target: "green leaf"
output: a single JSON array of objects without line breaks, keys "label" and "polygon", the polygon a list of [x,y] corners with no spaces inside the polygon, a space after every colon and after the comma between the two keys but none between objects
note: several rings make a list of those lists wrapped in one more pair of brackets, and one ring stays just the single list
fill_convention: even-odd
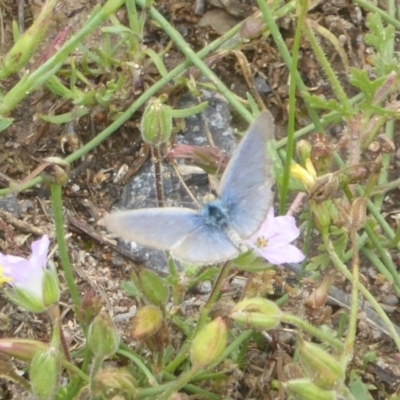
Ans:
[{"label": "green leaf", "polygon": [[142,291],[151,304],[159,306],[166,306],[169,296],[169,289],[166,281],[155,272],[148,269],[142,269],[138,274],[140,280],[141,286]]},{"label": "green leaf", "polygon": [[69,112],[58,115],[49,115],[39,114],[39,118],[40,118],[45,121],[54,124],[64,124],[70,122],[83,116],[88,114],[89,110],[88,108],[84,107],[78,107]]},{"label": "green leaf", "polygon": [[365,35],[364,39],[367,44],[375,48],[376,54],[372,55],[371,58],[375,66],[376,71],[379,76],[389,72],[394,69],[396,70],[398,62],[393,57],[393,46],[395,34],[395,29],[393,25],[384,26],[381,17],[378,13],[368,13],[366,21],[366,25],[369,29],[369,33]]},{"label": "green leaf", "polygon": [[8,128],[12,123],[13,122],[13,118],[8,118],[0,117],[0,132],[1,132]]},{"label": "green leaf", "polygon": [[359,376],[357,375],[355,371],[351,371],[350,378],[350,389],[355,399],[372,400],[373,400],[373,398],[369,392],[367,385],[363,383]]},{"label": "green leaf", "polygon": [[369,45],[373,46],[377,52],[382,57],[387,58],[392,51],[392,43],[394,39],[395,33],[395,29],[393,25],[384,26],[380,14],[376,13],[368,13],[366,21],[366,26],[369,28],[370,32],[365,35],[365,42]]},{"label": "green leaf", "polygon": [[315,270],[321,271],[327,269],[331,262],[329,257],[327,253],[323,253],[319,255],[312,258],[311,259],[310,263],[306,266],[305,270],[308,271],[317,271]]},{"label": "green leaf", "polygon": [[311,107],[315,108],[328,110],[333,111],[340,113],[340,115],[344,115],[348,114],[348,111],[344,105],[336,100],[333,99],[329,100],[324,99],[318,96],[314,95],[307,94],[305,100],[309,105]]},{"label": "green leaf", "polygon": [[378,78],[373,81],[370,80],[368,76],[367,71],[355,68],[351,68],[350,73],[350,83],[361,90],[365,96],[365,100],[368,104],[372,102],[378,89],[380,89],[386,78],[385,76]]},{"label": "green leaf", "polygon": [[136,285],[133,281],[125,281],[121,282],[121,289],[129,296],[130,296],[134,297],[137,301],[141,301],[141,295],[140,291]]}]

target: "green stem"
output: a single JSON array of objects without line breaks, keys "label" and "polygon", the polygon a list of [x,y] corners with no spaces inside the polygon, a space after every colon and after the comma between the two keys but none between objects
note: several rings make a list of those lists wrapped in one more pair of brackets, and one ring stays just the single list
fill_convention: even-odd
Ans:
[{"label": "green stem", "polygon": [[90,370],[90,376],[89,378],[90,382],[90,386],[91,394],[93,395],[95,387],[95,378],[98,372],[101,368],[103,364],[104,358],[101,356],[95,356],[92,361],[92,364]]},{"label": "green stem", "polygon": [[193,335],[193,337],[202,329],[206,322],[208,315],[216,301],[220,293],[220,290],[228,275],[230,271],[233,264],[230,260],[224,264],[218,277],[214,285],[211,293],[206,303],[203,307],[200,313],[200,317]]},{"label": "green stem", "polygon": [[304,30],[306,36],[319,63],[326,74],[334,92],[339,101],[344,108],[346,114],[348,114],[344,116],[349,116],[351,112],[351,106],[349,100],[340,83],[336,75],[331,66],[331,63],[327,59],[320,45],[319,45],[311,28],[306,24]]},{"label": "green stem", "polygon": [[31,73],[27,72],[9,92],[5,95],[0,103],[0,116],[6,115],[16,107],[25,97],[58,71],[63,65],[65,60],[72,51],[77,47],[79,43],[99,25],[106,20],[109,16],[120,8],[124,4],[125,0],[108,0],[106,4],[97,12],[88,19],[83,28],[70,39],[49,59],[37,69]]},{"label": "green stem", "polygon": [[[190,60],[209,81],[213,83],[216,88],[232,105],[247,122],[252,122],[253,118],[251,114],[217,76],[201,59],[188,45],[179,32],[170,25],[166,20],[155,8],[150,8],[150,15],[161,27],[165,32],[175,43],[188,60]],[[136,0],[136,3],[143,7],[145,0]]]},{"label": "green stem", "polygon": [[176,393],[189,382],[197,375],[198,371],[196,368],[193,368],[188,371],[180,375],[176,381],[172,382],[172,383],[161,395],[157,397],[160,400],[168,400],[172,394]]},{"label": "green stem", "polygon": [[[359,291],[364,297],[371,305],[375,311],[382,320],[387,327],[388,330],[398,349],[400,350],[400,338],[393,324],[374,297],[359,281],[357,285]],[[335,266],[338,270],[341,273],[352,283],[353,278],[347,267],[340,259],[335,252],[334,247],[330,240],[327,240],[325,243],[329,255]]]},{"label": "green stem", "polygon": [[295,117],[296,115],[296,76],[299,54],[301,35],[305,18],[307,11],[307,5],[304,6],[303,1],[298,8],[299,12],[292,51],[292,60],[290,68],[289,102],[289,107],[288,130],[286,152],[286,157],[284,165],[284,172],[281,185],[280,186],[280,192],[279,211],[281,215],[284,215],[286,211],[286,206],[289,188],[290,172],[290,167],[292,163],[294,148]]},{"label": "green stem", "polygon": [[[200,317],[192,336],[193,337],[198,333],[205,324],[209,313],[216,300],[216,299],[220,292],[221,287],[229,273],[230,269],[233,263],[229,261],[224,264],[218,277],[215,283],[212,291],[206,303],[200,312]],[[190,342],[186,341],[180,349],[178,353],[174,359],[166,366],[165,370],[170,373],[173,373],[177,367],[187,359],[187,355],[189,351],[190,347]]]},{"label": "green stem", "polygon": [[[132,115],[152,97],[166,85],[186,70],[192,65],[190,61],[186,61],[175,68],[149,88],[128,108],[111,124],[90,141],[75,152],[68,156],[65,160],[66,162],[71,163],[77,160],[99,145],[99,144],[106,139],[132,117]],[[240,29],[240,26],[237,26],[224,35],[201,50],[198,54],[198,58],[204,58],[211,52],[218,48],[224,43]],[[30,188],[41,183],[43,179],[40,177],[36,177],[19,188],[20,191]],[[11,188],[0,190],[0,196],[6,195],[14,190]]]},{"label": "green stem", "polygon": [[[197,395],[201,398],[213,400],[221,400],[220,396],[192,384],[187,384],[183,386],[184,390],[190,393],[196,394]],[[167,380],[171,381],[177,378],[173,375],[164,371],[163,373],[163,377]],[[226,375],[224,375],[224,376],[226,380]],[[212,379],[212,377],[209,378]]]},{"label": "green stem", "polygon": [[382,18],[384,20],[395,27],[398,30],[400,30],[400,21],[396,19],[397,18],[391,16],[382,9],[376,6],[369,0],[354,0],[353,3],[358,4],[363,8],[368,11],[375,14],[379,14]]},{"label": "green stem", "polygon": [[131,360],[142,372],[146,377],[150,386],[155,387],[159,386],[157,381],[153,374],[151,372],[139,357],[130,351],[128,347],[127,346],[125,350],[121,348],[117,351],[117,353]]},{"label": "green stem", "polygon": [[64,272],[64,276],[73,302],[76,309],[79,309],[81,303],[78,290],[74,280],[71,264],[69,259],[67,242],[65,238],[64,223],[62,196],[62,187],[59,185],[51,185],[51,194],[54,217],[54,221],[57,241],[61,263]]},{"label": "green stem", "polygon": [[[284,40],[267,4],[266,0],[256,0],[262,13],[265,21],[271,33],[278,48],[279,52],[283,59],[286,65],[289,70],[291,69],[292,61],[290,54],[287,48]],[[313,108],[309,106],[306,100],[306,95],[308,92],[306,87],[302,80],[300,75],[298,71],[296,71],[295,75],[298,88],[305,102],[307,109],[309,115],[314,125],[316,130],[321,133],[324,133],[323,127],[319,120],[319,117],[317,113]]]},{"label": "green stem", "polygon": [[282,322],[290,324],[295,326],[317,338],[322,342],[328,343],[339,350],[342,351],[344,347],[342,342],[340,340],[336,339],[324,332],[318,329],[312,325],[308,323],[303,319],[293,315],[284,313],[282,318]]},{"label": "green stem", "polygon": [[389,272],[394,283],[398,290],[400,290],[400,276],[397,270],[387,252],[380,241],[375,234],[375,233],[368,222],[364,228],[375,249],[378,253],[381,260]]},{"label": "green stem", "polygon": [[357,322],[359,299],[358,301],[359,267],[359,254],[357,246],[357,232],[355,228],[352,228],[351,232],[350,232],[353,251],[352,270],[352,289],[351,304],[349,325],[348,332],[345,343],[345,348],[342,354],[341,359],[342,368],[346,369],[347,366],[353,355],[354,349],[354,345],[356,336]]},{"label": "green stem", "polygon": [[[392,156],[388,154],[382,153],[382,167],[380,175],[378,184],[383,185],[387,184],[389,175],[389,170],[391,162]],[[391,120],[386,122],[385,131],[385,137],[389,140],[393,140],[394,126],[395,120]],[[387,50],[387,54],[381,55],[388,58],[393,58],[394,54],[395,46],[395,38],[393,37],[390,44],[388,42]],[[396,17],[396,2],[393,0],[389,0],[387,5],[388,7],[388,13],[392,19]],[[384,201],[384,195],[378,195],[374,200],[375,206],[380,210],[382,206]]]}]

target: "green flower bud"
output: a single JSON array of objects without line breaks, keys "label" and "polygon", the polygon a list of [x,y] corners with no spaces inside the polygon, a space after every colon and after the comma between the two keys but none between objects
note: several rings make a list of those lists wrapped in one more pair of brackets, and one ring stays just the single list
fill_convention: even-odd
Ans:
[{"label": "green flower bud", "polygon": [[217,361],[221,356],[227,345],[227,327],[225,321],[220,317],[218,317],[203,328],[194,338],[191,346],[190,357],[194,368],[204,368]]},{"label": "green flower bud", "polygon": [[306,160],[310,158],[311,151],[312,147],[312,145],[309,141],[302,139],[303,140],[299,140],[296,144],[296,152],[300,162],[300,166],[305,167],[306,163]]},{"label": "green flower bud", "polygon": [[113,321],[108,313],[99,313],[95,318],[89,328],[88,335],[88,343],[90,348],[95,355],[102,358],[107,358],[115,354],[118,349],[120,342],[120,337],[116,328]]},{"label": "green flower bud", "polygon": [[314,223],[317,229],[323,234],[327,234],[331,223],[331,211],[332,203],[329,201],[325,201],[321,203],[317,202],[313,200],[310,200],[310,207],[312,211],[313,215]]},{"label": "green flower bud", "polygon": [[338,361],[324,350],[321,346],[310,342],[302,341],[299,348],[299,356],[300,362],[308,377],[319,387],[326,390],[335,389],[341,386],[344,380],[345,376],[344,370]]},{"label": "green flower bud", "polygon": [[131,373],[124,369],[108,368],[109,369],[100,370],[95,377],[94,388],[94,394],[99,394],[99,397],[103,397],[117,399],[117,398],[124,399],[136,399],[136,384]]},{"label": "green flower bud", "polygon": [[35,355],[39,352],[44,353],[49,349],[49,344],[29,339],[5,338],[0,340],[0,354],[4,354],[10,357],[14,357],[20,360],[25,361],[31,361]]},{"label": "green flower bud", "polygon": [[55,399],[58,385],[60,370],[59,355],[57,350],[52,346],[49,350],[42,352],[38,352],[34,357],[30,366],[29,375],[33,393],[41,400],[50,400]]},{"label": "green flower bud", "polygon": [[263,298],[249,298],[251,299],[246,299],[238,303],[232,310],[230,317],[237,322],[254,328],[267,329],[275,329],[281,322],[283,313],[275,303]]},{"label": "green flower bud", "polygon": [[46,307],[53,305],[58,303],[60,298],[60,293],[58,276],[55,270],[54,263],[49,271],[45,269],[43,279],[43,302]]},{"label": "green flower bud", "polygon": [[143,140],[154,146],[166,142],[170,138],[172,131],[172,111],[171,107],[165,104],[158,98],[153,98],[148,104],[143,114],[141,125],[141,132]]},{"label": "green flower bud", "polygon": [[132,327],[131,336],[135,339],[142,340],[152,336],[157,333],[160,329],[163,323],[163,316],[162,312],[157,306],[148,305],[139,309],[135,315],[132,321]]},{"label": "green flower bud", "polygon": [[291,394],[295,395],[296,400],[337,400],[336,392],[332,391],[326,391],[313,384],[311,380],[303,378],[299,379],[292,380],[284,384],[285,389]]}]

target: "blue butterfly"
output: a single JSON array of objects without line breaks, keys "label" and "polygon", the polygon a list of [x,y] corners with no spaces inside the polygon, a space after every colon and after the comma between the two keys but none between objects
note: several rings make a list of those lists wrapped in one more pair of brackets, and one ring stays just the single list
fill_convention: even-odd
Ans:
[{"label": "blue butterfly", "polygon": [[255,120],[235,151],[222,177],[217,199],[205,204],[201,210],[175,207],[163,208],[149,208],[115,212],[104,217],[99,223],[104,226],[111,232],[127,240],[161,250],[169,250],[172,256],[183,263],[200,265],[220,263],[234,258],[247,249],[244,240],[255,234],[265,219],[273,200],[272,187],[274,183],[272,171],[272,162],[267,151],[267,143],[274,138],[274,119],[268,111],[264,111]]}]

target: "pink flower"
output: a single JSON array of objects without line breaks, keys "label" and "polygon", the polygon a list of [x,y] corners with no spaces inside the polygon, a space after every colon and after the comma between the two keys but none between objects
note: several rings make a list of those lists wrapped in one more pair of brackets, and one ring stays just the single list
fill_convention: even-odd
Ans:
[{"label": "pink flower", "polygon": [[41,312],[47,307],[45,303],[43,290],[45,279],[49,279],[53,281],[56,279],[53,272],[46,268],[46,261],[49,245],[49,237],[45,235],[40,239],[31,244],[32,254],[28,259],[11,255],[7,255],[0,253],[0,265],[2,268],[2,273],[11,289],[5,291],[11,301],[29,311],[36,312]]},{"label": "pink flower", "polygon": [[285,263],[297,263],[303,261],[305,257],[299,249],[290,243],[298,237],[300,232],[296,225],[294,217],[290,216],[282,216],[274,217],[274,211],[271,206],[266,219],[259,230],[249,241],[248,244],[253,248],[255,253],[265,259],[272,264],[277,265]]}]

